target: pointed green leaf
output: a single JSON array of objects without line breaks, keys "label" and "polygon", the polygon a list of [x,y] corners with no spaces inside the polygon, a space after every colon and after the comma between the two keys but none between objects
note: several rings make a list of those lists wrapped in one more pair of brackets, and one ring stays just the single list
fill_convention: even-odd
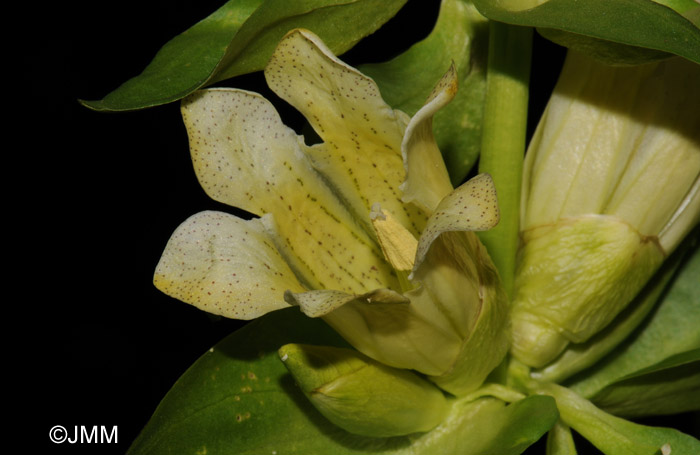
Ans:
[{"label": "pointed green leaf", "polygon": [[670,8],[650,0],[588,0],[584,2],[576,0],[512,0],[496,2],[485,0],[474,0],[475,4],[481,13],[490,19],[512,24],[537,27],[543,34],[561,44],[612,62],[635,63],[662,58],[670,53],[684,57],[700,64],[700,30],[687,18]]},{"label": "pointed green leaf", "polygon": [[412,116],[421,108],[431,92],[435,83],[454,63],[459,81],[459,87],[455,98],[435,115],[433,129],[439,148],[443,155],[454,187],[461,183],[476,160],[479,150],[485,82],[486,48],[488,37],[487,21],[476,10],[470,0],[443,0],[437,22],[430,35],[393,60],[381,63],[361,65],[359,69],[377,82],[384,98],[390,105],[407,113]]},{"label": "pointed green leaf", "polygon": [[349,50],[361,39],[375,31],[401,8],[406,0],[308,0],[291,2],[287,0],[230,0],[217,11],[165,44],[141,74],[129,80],[101,100],[83,102],[87,107],[102,111],[121,111],[145,108],[167,103],[180,99],[200,88],[221,80],[263,69],[278,42],[291,28],[303,27],[316,32],[336,54]]},{"label": "pointed green leaf", "polygon": [[530,397],[508,406],[499,399],[484,398],[473,401],[454,401],[449,416],[433,431],[394,438],[373,438],[353,435],[328,422],[308,401],[278,357],[277,349],[288,343],[299,343],[346,346],[322,321],[303,316],[297,309],[291,308],[267,314],[234,333],[202,356],[176,383],[160,404],[149,422],[129,450],[129,455],[188,453],[266,455],[274,453],[299,455],[318,454],[341,455],[367,453],[401,455],[429,455],[437,453],[458,453],[467,455],[506,454],[516,455],[541,437],[554,423],[558,416],[554,401],[548,397]]},{"label": "pointed green leaf", "polygon": [[628,376],[606,387],[590,399],[598,406],[613,414],[628,417],[637,417],[651,415],[672,414],[700,410],[700,349],[696,349],[672,357],[658,364]]}]

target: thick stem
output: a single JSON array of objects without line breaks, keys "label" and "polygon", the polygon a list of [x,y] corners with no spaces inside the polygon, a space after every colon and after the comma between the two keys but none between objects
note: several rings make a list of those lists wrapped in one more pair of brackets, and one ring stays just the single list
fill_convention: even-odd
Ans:
[{"label": "thick stem", "polygon": [[490,21],[486,100],[485,105],[479,171],[491,174],[494,180],[498,197],[501,217],[499,224],[492,230],[479,233],[480,238],[487,248],[498,270],[507,293],[512,297],[515,272],[515,260],[518,244],[521,180],[526,141],[529,84],[532,46],[532,29]]}]

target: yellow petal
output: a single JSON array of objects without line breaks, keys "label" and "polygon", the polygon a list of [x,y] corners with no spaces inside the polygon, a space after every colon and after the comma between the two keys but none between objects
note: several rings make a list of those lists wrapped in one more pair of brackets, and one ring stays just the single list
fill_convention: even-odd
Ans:
[{"label": "yellow petal", "polygon": [[433,373],[430,378],[444,390],[459,396],[469,393],[478,388],[507,353],[509,345],[507,329],[508,315],[508,301],[499,279],[498,274],[485,249],[474,232],[458,232],[443,232],[432,243],[422,263],[414,273],[414,282],[419,284],[418,289],[405,293],[418,313],[429,315],[431,321],[441,321],[442,327],[449,327],[459,338],[459,346],[449,346],[453,350],[452,357],[439,373]]},{"label": "yellow petal", "polygon": [[426,227],[419,240],[414,270],[420,265],[432,242],[442,233],[454,231],[481,231],[491,229],[498,223],[500,216],[495,187],[492,179],[489,174],[480,174],[465,183],[446,196],[438,205],[429,219]]},{"label": "yellow petal", "polygon": [[[430,294],[430,299],[426,300],[425,305],[439,308],[439,313],[445,316],[456,332],[462,339],[468,337],[480,312],[484,282],[482,276],[494,267],[484,247],[474,233],[470,231],[490,228],[497,223],[499,214],[493,181],[489,174],[480,174],[459,187],[442,200],[429,220],[425,230],[419,239],[413,271],[410,277]],[[501,288],[497,278],[494,283],[489,279],[488,287]],[[406,295],[413,301],[417,297],[416,293],[425,291],[420,290]],[[423,314],[431,310],[422,309]]]},{"label": "yellow petal", "polygon": [[448,320],[454,331],[462,338],[468,336],[480,311],[481,303],[481,284],[479,278],[479,270],[480,264],[477,255],[483,253],[484,248],[474,233],[467,233],[461,232],[451,233],[447,232],[442,234],[433,241],[421,264],[412,275],[413,282],[420,284],[419,288],[406,294],[413,302],[419,293],[429,293],[429,299],[425,304],[440,308],[438,313]]},{"label": "yellow petal", "polygon": [[298,293],[287,292],[285,297],[288,302],[299,306],[307,315],[320,316],[351,345],[364,354],[384,364],[398,368],[413,369],[428,374],[440,374],[449,366],[456,355],[461,341],[449,326],[439,325],[445,319],[433,311],[424,314],[405,297],[395,292],[385,289],[379,289],[362,295],[353,295],[337,291],[321,290]]},{"label": "yellow petal", "polygon": [[404,194],[403,198],[404,202],[411,202],[422,208],[426,213],[431,214],[441,200],[453,190],[442,156],[435,141],[432,129],[432,120],[437,111],[449,103],[456,95],[458,83],[456,69],[454,63],[433,90],[423,107],[413,116],[406,130],[402,145],[402,152],[407,175],[406,180],[401,187]]},{"label": "yellow petal", "polygon": [[399,187],[405,178],[401,152],[401,147],[407,116],[391,109],[383,100],[375,83],[369,78],[336,58],[320,39],[309,31],[297,29],[287,34],[279,44],[265,70],[266,79],[271,89],[303,114],[325,143],[309,149],[315,166],[326,176],[349,203],[355,214],[369,224],[367,217],[373,203],[379,203],[396,216],[399,221],[416,235],[421,229],[426,217],[416,208],[402,203]]},{"label": "yellow petal", "polygon": [[291,305],[299,306],[302,312],[310,317],[321,317],[352,301],[359,301],[372,304],[377,303],[408,303],[408,299],[399,294],[394,291],[386,289],[377,289],[361,295],[356,295],[345,293],[341,291],[329,290],[315,290],[298,293],[290,291],[285,292],[284,298]]},{"label": "yellow petal", "polygon": [[285,261],[274,246],[261,220],[257,219],[246,221],[228,214],[209,211],[194,215],[179,226],[170,239],[155,271],[154,283],[158,289],[173,297],[211,313],[237,319],[253,319],[271,311],[290,306],[283,299],[283,292],[289,288],[300,292],[303,288]]},{"label": "yellow petal", "polygon": [[189,137],[194,166],[200,183],[212,198],[258,215],[273,213],[277,232],[277,247],[306,285],[312,288],[331,288],[360,293],[376,287],[394,287],[396,279],[376,243],[356,221],[313,168],[304,152],[306,146],[292,130],[283,125],[274,107],[260,95],[235,89],[216,89],[198,92],[184,101],[182,110]]},{"label": "yellow petal", "polygon": [[424,316],[443,329],[454,334],[459,341],[458,346],[449,346],[453,350],[448,363],[442,364],[439,372],[430,374],[432,380],[445,390],[457,395],[463,395],[476,389],[505,356],[508,349],[507,320],[507,299],[496,270],[485,248],[473,231],[492,228],[498,221],[499,215],[494,185],[489,174],[481,174],[462,185],[443,199],[429,219],[425,230],[419,240],[414,268],[410,277],[417,288],[404,294],[410,299],[415,312]]}]

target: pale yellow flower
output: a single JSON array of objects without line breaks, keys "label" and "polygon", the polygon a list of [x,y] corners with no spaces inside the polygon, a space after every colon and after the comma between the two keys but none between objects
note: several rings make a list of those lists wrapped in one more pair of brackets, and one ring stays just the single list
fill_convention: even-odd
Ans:
[{"label": "pale yellow flower", "polygon": [[256,93],[233,89],[211,89],[195,93],[183,101],[182,109],[197,177],[210,197],[258,216],[248,221],[219,211],[195,214],[175,231],[155,272],[154,284],[167,294],[212,313],[239,319],[250,319],[295,304],[309,316],[323,318],[361,353],[392,367],[417,370],[448,391],[460,394],[476,389],[507,351],[506,302],[496,270],[473,231],[491,228],[499,220],[496,196],[490,177],[484,174],[453,190],[432,134],[432,115],[453,97],[457,87],[454,69],[450,69],[413,119],[387,106],[373,81],[335,57],[316,36],[305,30],[292,30],[280,43],[264,72],[270,88],[304,115],[323,142],[308,146],[303,138],[284,125],[272,104]]}]

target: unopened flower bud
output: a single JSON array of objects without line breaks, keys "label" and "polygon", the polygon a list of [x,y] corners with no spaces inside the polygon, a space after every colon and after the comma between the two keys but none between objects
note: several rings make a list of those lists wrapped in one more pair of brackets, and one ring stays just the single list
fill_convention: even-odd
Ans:
[{"label": "unopened flower bud", "polygon": [[354,434],[376,437],[388,437],[428,431],[438,425],[446,416],[449,404],[442,392],[432,384],[410,371],[392,368],[370,359],[354,350],[334,347],[288,344],[279,349],[279,355],[301,389],[318,411],[334,424]]},{"label": "unopened flower bud", "polygon": [[533,367],[545,366],[570,344],[584,342],[611,322],[637,294],[665,259],[696,224],[700,216],[700,120],[696,111],[700,101],[700,66],[678,58],[636,67],[608,67],[570,51],[561,76],[527,153],[523,183],[522,243],[516,280],[516,296],[512,311],[513,326],[513,353],[519,360]]}]

